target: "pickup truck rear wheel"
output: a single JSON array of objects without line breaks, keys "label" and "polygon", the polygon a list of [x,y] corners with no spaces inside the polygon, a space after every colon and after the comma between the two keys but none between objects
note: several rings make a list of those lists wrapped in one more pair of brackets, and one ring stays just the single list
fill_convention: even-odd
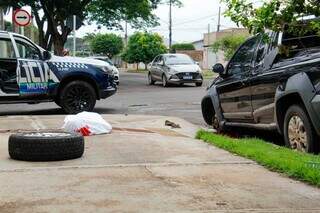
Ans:
[{"label": "pickup truck rear wheel", "polygon": [[74,114],[85,111],[91,111],[94,109],[96,102],[96,94],[94,89],[89,83],[82,81],[73,81],[69,83],[62,89],[60,97],[60,103],[65,112],[69,114]]},{"label": "pickup truck rear wheel", "polygon": [[316,143],[318,139],[313,126],[306,112],[301,106],[297,105],[292,105],[287,111],[284,122],[284,135],[286,146],[292,149],[303,152],[312,153],[316,153]]}]

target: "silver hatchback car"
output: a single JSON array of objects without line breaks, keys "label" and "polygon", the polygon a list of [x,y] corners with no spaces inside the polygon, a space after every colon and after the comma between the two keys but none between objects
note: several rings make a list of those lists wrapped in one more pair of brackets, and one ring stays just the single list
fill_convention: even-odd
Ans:
[{"label": "silver hatchback car", "polygon": [[195,83],[195,85],[199,87],[202,86],[203,81],[203,77],[201,73],[202,71],[198,64],[192,59],[187,55],[183,54],[164,54],[156,57],[153,61],[149,67],[148,80],[149,85],[153,85],[156,81],[160,81],[165,88],[170,84],[175,84],[182,85],[185,83]]}]

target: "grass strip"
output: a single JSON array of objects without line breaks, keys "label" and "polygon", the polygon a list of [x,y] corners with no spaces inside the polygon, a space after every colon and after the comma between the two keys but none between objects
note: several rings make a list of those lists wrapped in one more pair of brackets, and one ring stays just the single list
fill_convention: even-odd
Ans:
[{"label": "grass strip", "polygon": [[199,130],[197,134],[196,138],[199,139],[235,154],[252,160],[272,171],[279,172],[297,180],[300,180],[316,186],[320,188],[320,155],[315,155],[297,152],[287,148],[278,146],[256,138],[249,138],[235,139],[227,136],[219,135],[202,130]]}]

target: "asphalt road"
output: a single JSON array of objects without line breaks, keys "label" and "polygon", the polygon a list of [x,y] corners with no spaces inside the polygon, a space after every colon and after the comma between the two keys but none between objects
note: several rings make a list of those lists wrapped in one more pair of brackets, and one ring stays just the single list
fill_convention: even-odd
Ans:
[{"label": "asphalt road", "polygon": [[[206,80],[202,87],[196,87],[193,84],[181,86],[171,86],[167,88],[162,87],[160,82],[152,86],[147,85],[147,79],[146,74],[122,72],[120,76],[120,85],[117,94],[105,100],[98,101],[96,105],[95,112],[103,114],[124,114],[147,115],[159,115],[180,117],[194,124],[201,126],[207,126],[203,120],[201,110],[201,100],[206,93],[206,87],[210,84],[211,80]],[[1,105],[0,110],[0,116],[15,115],[60,115],[65,113],[54,103],[42,103],[35,105],[21,104],[5,105]],[[229,130],[230,136],[239,137],[255,137],[264,139],[277,144],[284,144],[282,137],[276,132],[263,131],[241,128],[234,128]]]},{"label": "asphalt road", "polygon": [[[147,79],[145,74],[129,73],[121,73],[120,80],[121,82],[117,94],[105,100],[98,101],[96,105],[95,112],[105,114],[135,114],[177,116],[185,119],[197,125],[204,125],[204,122],[202,118],[200,104],[202,98],[206,92],[206,87],[211,81],[206,81],[202,87],[196,87],[192,84],[183,86],[172,86],[167,88],[163,88],[160,83],[153,86],[147,85]],[[65,114],[55,103],[42,103],[37,105],[19,104],[1,105],[0,110],[0,116],[13,115],[46,115]]]}]

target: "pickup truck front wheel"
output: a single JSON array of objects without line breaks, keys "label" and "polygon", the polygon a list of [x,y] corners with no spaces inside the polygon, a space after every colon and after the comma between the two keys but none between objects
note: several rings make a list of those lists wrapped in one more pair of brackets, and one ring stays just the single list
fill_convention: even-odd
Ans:
[{"label": "pickup truck front wheel", "polygon": [[284,135],[286,146],[290,148],[298,151],[310,153],[314,153],[317,151],[316,148],[317,136],[308,116],[305,111],[301,106],[297,105],[293,105],[287,110],[284,122]]},{"label": "pickup truck front wheel", "polygon": [[74,114],[85,111],[91,111],[94,109],[96,102],[96,94],[94,89],[89,83],[82,81],[73,81],[69,83],[62,89],[60,97],[60,103],[65,112],[69,114]]}]

